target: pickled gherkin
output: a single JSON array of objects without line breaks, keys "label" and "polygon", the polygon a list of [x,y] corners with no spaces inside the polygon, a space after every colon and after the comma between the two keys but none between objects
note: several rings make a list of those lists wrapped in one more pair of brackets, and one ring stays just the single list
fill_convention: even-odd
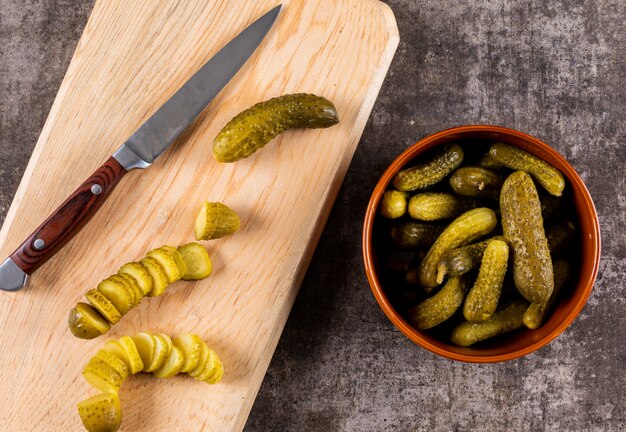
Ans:
[{"label": "pickled gherkin", "polygon": [[494,160],[514,170],[527,172],[548,192],[552,195],[557,196],[561,196],[565,186],[565,181],[561,172],[548,163],[517,147],[501,143],[497,143],[492,145],[489,153]]},{"label": "pickled gherkin", "polygon": [[523,318],[524,324],[530,329],[537,329],[542,325],[551,307],[566,283],[568,279],[571,270],[568,262],[564,259],[560,259],[554,262],[553,270],[554,276],[554,289],[548,301],[541,304],[532,303],[525,312]]},{"label": "pickled gherkin", "polygon": [[495,236],[486,240],[450,250],[443,254],[437,268],[437,282],[441,283],[446,275],[453,276],[459,276],[468,272],[479,265],[485,250],[490,241],[495,240],[504,240],[504,236]]},{"label": "pickled gherkin", "polygon": [[454,218],[462,213],[478,206],[478,202],[467,198],[457,196],[449,193],[428,192],[416,195],[410,198],[408,206],[408,213],[414,219],[426,221],[433,221]]},{"label": "pickled gherkin", "polygon": [[424,163],[408,168],[402,170],[396,174],[393,180],[393,186],[400,191],[413,191],[419,189],[424,189],[437,183],[443,179],[461,164],[463,157],[463,151],[459,145],[452,144],[436,154],[431,159]]},{"label": "pickled gherkin", "polygon": [[489,318],[496,310],[500,296],[504,279],[506,273],[509,254],[509,248],[506,242],[499,240],[492,240],[488,244],[484,252],[476,281],[470,290],[464,304],[463,313],[467,321],[472,322],[482,322]]},{"label": "pickled gherkin", "polygon": [[440,226],[417,222],[402,222],[392,227],[390,232],[392,241],[395,245],[405,249],[428,249],[434,242],[444,229],[444,227]]},{"label": "pickled gherkin", "polygon": [[452,316],[459,308],[463,303],[465,296],[467,284],[461,277],[451,277],[438,293],[409,309],[408,314],[409,321],[418,329],[429,329],[443,322]]},{"label": "pickled gherkin", "polygon": [[280,96],[257,104],[237,115],[224,126],[215,139],[213,146],[213,155],[218,162],[234,162],[246,158],[263,147],[271,140],[286,130],[298,128],[326,128],[339,123],[339,117],[336,109],[332,102],[322,97],[310,94],[299,93]]},{"label": "pickled gherkin", "polygon": [[488,208],[477,208],[464,213],[451,222],[434,243],[421,263],[419,269],[419,275],[420,283],[428,293],[438,285],[437,278],[437,267],[443,254],[449,250],[468,244],[477,239],[488,234],[495,228],[497,221],[494,211]]},{"label": "pickled gherkin", "polygon": [[513,263],[513,274],[516,287],[525,298],[532,303],[545,303],[550,297],[554,285],[552,264],[549,247],[544,230],[540,204],[536,188],[531,178],[526,172],[519,171],[510,175],[506,180],[502,188],[500,203],[504,236],[512,249]]},{"label": "pickled gherkin", "polygon": [[382,216],[389,219],[395,219],[404,215],[407,210],[407,201],[408,195],[407,193],[393,190],[389,190],[383,193],[379,206],[379,211]]},{"label": "pickled gherkin", "polygon": [[500,310],[495,312],[491,317],[484,321],[479,323],[472,323],[466,322],[461,324],[453,330],[451,337],[452,342],[457,345],[465,347],[510,331],[524,327],[523,317],[525,312],[528,307],[528,302],[522,299],[516,299]]},{"label": "pickled gherkin", "polygon": [[503,180],[501,176],[493,172],[483,168],[477,167],[463,167],[454,171],[449,181],[451,188],[458,194],[464,196],[481,198],[498,199]]}]

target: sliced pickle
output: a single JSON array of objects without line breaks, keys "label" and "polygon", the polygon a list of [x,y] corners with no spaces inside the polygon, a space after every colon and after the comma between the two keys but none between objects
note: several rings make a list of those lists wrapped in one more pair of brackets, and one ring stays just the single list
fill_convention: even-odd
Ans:
[{"label": "sliced pickle", "polygon": [[171,341],[169,345],[166,338],[165,338],[160,334],[156,334],[152,336],[154,336],[156,344],[154,357],[152,358],[152,362],[148,364],[148,368],[144,367],[144,372],[153,372],[161,368],[164,364],[166,359],[169,354]]},{"label": "sliced pickle", "polygon": [[182,279],[187,280],[199,280],[208,277],[212,271],[212,264],[208,253],[204,247],[198,243],[193,242],[177,248],[186,264],[187,271],[183,274]]},{"label": "sliced pickle", "polygon": [[143,367],[144,367],[143,362],[136,345],[132,338],[129,336],[123,336],[117,341],[123,350],[127,360],[127,363],[130,369],[132,375],[142,371]]},{"label": "sliced pickle", "polygon": [[161,248],[157,248],[147,253],[147,257],[151,257],[156,259],[161,265],[165,271],[169,283],[173,283],[180,279],[181,275],[175,260],[167,251]]},{"label": "sliced pickle", "polygon": [[169,284],[167,276],[164,269],[157,259],[149,256],[141,259],[141,263],[147,268],[153,280],[153,284],[152,289],[147,295],[151,297],[161,295],[165,290]]},{"label": "sliced pickle", "polygon": [[184,364],[185,360],[184,354],[182,350],[176,346],[172,346],[171,350],[162,367],[154,372],[154,376],[160,378],[166,378],[174,376],[178,374],[181,370]]},{"label": "sliced pickle", "polygon": [[71,331],[75,336],[84,339],[92,339],[106,333],[110,328],[110,324],[94,307],[87,303],[79,302],[70,312],[68,319],[68,324]]},{"label": "sliced pickle", "polygon": [[102,349],[107,352],[112,354],[118,358],[123,361],[129,366],[129,361],[125,352],[123,348],[120,343],[116,340],[108,340],[104,345]]},{"label": "sliced pickle", "polygon": [[117,323],[121,318],[121,314],[115,307],[102,293],[95,289],[92,289],[87,292],[85,296],[92,306],[98,310],[102,315],[105,318],[112,324]]},{"label": "sliced pickle", "polygon": [[122,281],[109,277],[98,284],[97,289],[105,298],[111,302],[121,315],[125,315],[135,304],[135,297],[125,285]]},{"label": "sliced pickle", "polygon": [[203,381],[209,378],[215,374],[219,361],[217,354],[213,350],[209,348],[208,351],[208,355],[203,371],[193,378],[198,380]]},{"label": "sliced pickle", "polygon": [[148,372],[148,368],[152,363],[155,355],[157,342],[155,337],[151,334],[142,332],[131,337],[134,342],[143,364],[143,371]]},{"label": "sliced pickle", "polygon": [[184,354],[185,361],[182,367],[181,372],[187,373],[193,371],[198,365],[201,359],[202,352],[204,343],[200,337],[193,334],[185,333],[173,338],[174,345],[181,349]]},{"label": "sliced pickle", "polygon": [[184,275],[187,271],[187,266],[180,252],[176,248],[172,246],[165,245],[160,248],[169,253],[174,259],[178,268],[180,276]]},{"label": "sliced pickle", "polygon": [[135,300],[134,307],[138,305],[141,301],[143,299],[144,295],[139,285],[135,279],[131,276],[125,273],[119,273],[115,275],[118,279],[123,280],[126,284],[128,290],[132,293]]},{"label": "sliced pickle", "polygon": [[222,378],[224,374],[224,368],[222,363],[218,358],[217,360],[218,364],[214,367],[214,373],[204,380],[206,382],[209,384],[215,384],[219,382]]},{"label": "sliced pickle", "polygon": [[188,373],[191,376],[195,378],[203,372],[207,363],[209,359],[210,354],[208,346],[203,341],[201,350],[200,359],[196,368]]},{"label": "sliced pickle", "polygon": [[124,265],[119,269],[118,273],[122,274],[126,274],[134,278],[141,290],[144,296],[148,295],[152,289],[153,281],[152,277],[149,271],[142,263],[138,262],[131,262]]},{"label": "sliced pickle", "polygon": [[83,370],[83,376],[88,383],[93,387],[101,391],[111,393],[117,393],[125,378],[114,368],[108,363],[97,357],[93,357],[88,363]]}]

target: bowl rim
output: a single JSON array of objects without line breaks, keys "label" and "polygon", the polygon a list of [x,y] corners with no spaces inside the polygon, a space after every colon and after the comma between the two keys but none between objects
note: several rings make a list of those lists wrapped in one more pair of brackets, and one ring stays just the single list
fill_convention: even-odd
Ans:
[{"label": "bowl rim", "polygon": [[[545,346],[561,334],[574,320],[586,304],[594,285],[599,266],[601,250],[601,241],[599,219],[589,191],[576,171],[566,159],[554,149],[539,139],[518,130],[494,125],[466,125],[449,128],[424,137],[407,148],[389,165],[380,178],[372,193],[366,209],[362,237],[362,246],[365,271],[371,290],[379,305],[389,320],[406,336],[416,344],[434,353],[449,359],[473,363],[488,363],[512,360],[531,353]],[[592,222],[591,241],[593,264],[591,272],[580,277],[579,284],[584,282],[584,289],[581,295],[577,297],[573,307],[568,311],[560,325],[546,336],[524,347],[503,354],[478,356],[452,352],[434,345],[422,336],[419,331],[410,326],[391,305],[377,277],[374,265],[372,238],[373,226],[379,201],[394,175],[413,158],[415,152],[432,142],[453,134],[477,133],[475,132],[492,132],[509,135],[531,142],[571,169],[567,179],[579,189],[587,207],[591,209]]]}]

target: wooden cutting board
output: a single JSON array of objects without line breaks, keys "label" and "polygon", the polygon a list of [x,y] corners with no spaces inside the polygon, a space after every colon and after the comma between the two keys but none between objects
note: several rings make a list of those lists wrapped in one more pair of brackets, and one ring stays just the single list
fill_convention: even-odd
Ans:
[{"label": "wooden cutting board", "polygon": [[[226,367],[223,382],[210,386],[182,375],[164,381],[142,373],[130,378],[121,389],[124,431],[241,431],[263,378],[313,252],[400,39],[392,12],[384,4],[371,0],[285,1],[281,15],[260,48],[181,139],[148,170],[130,172],[87,226],[31,278],[28,287],[15,293],[0,292],[0,423],[3,431],[83,431],[75,404],[95,393],[80,375],[87,360],[109,339],[142,331],[176,334],[187,331],[198,333],[219,353]],[[22,240],[213,54],[279,0],[218,0],[97,0],[0,234],[0,256],[6,257]],[[174,283],[162,297],[146,299],[102,337],[87,342],[73,337],[66,326],[69,309],[91,288],[126,262],[138,259],[150,249],[164,244],[178,245],[193,240],[192,227],[198,208],[204,200],[224,202],[240,214],[243,228],[231,237],[205,243],[214,262],[214,272],[206,281]],[[234,164],[217,164],[211,156],[211,142],[223,125],[238,112],[264,99],[292,92],[312,92],[335,102],[342,122],[331,129],[287,132],[250,158]]]}]

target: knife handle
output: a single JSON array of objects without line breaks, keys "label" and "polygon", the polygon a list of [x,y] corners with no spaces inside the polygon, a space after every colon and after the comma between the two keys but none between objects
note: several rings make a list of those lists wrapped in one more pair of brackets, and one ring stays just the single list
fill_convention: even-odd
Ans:
[{"label": "knife handle", "polygon": [[119,181],[127,172],[114,157],[111,157],[84,182],[77,188],[75,192],[52,213],[10,256],[17,266],[21,268],[26,274],[30,274],[55,254],[66,242],[70,240],[95,213]]}]

